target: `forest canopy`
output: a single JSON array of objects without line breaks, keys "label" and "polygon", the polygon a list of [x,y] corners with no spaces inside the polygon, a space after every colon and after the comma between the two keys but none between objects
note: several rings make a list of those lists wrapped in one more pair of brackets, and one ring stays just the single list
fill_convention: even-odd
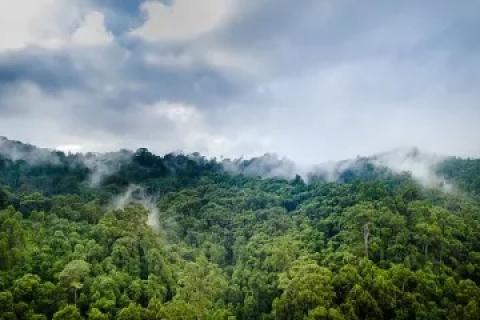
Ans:
[{"label": "forest canopy", "polygon": [[[480,319],[480,159],[444,158],[432,168],[432,173],[440,177],[443,185],[453,185],[453,190],[423,183],[410,173],[381,166],[374,158],[360,158],[338,167],[333,178],[320,171],[307,177],[293,174],[295,167],[270,156],[256,159],[219,161],[205,158],[198,154],[157,156],[144,147],[132,152],[124,150],[107,154],[70,154],[42,149],[3,138],[0,143],[0,319],[118,319],[122,320],[193,319]],[[287,166],[289,176],[276,175]]]}]

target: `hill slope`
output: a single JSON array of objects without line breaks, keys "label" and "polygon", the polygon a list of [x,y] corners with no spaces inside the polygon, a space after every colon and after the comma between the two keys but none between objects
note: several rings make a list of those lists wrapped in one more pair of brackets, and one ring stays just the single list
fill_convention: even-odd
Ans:
[{"label": "hill slope", "polygon": [[[0,147],[0,319],[368,319],[477,319],[480,312],[480,184],[480,161],[451,158],[431,163],[426,172],[442,178],[426,185],[419,174],[402,172],[407,163],[426,163],[420,153],[407,153],[407,158],[381,155],[334,164],[332,168],[318,167],[303,178],[295,176],[295,164],[271,155],[254,159],[222,162],[206,159],[197,154],[157,156],[145,149],[106,154],[68,155],[2,139]],[[454,193],[438,187],[438,181],[454,185]],[[282,168],[288,168],[288,179],[281,178]],[[392,166],[392,159],[400,159],[401,165]]]}]

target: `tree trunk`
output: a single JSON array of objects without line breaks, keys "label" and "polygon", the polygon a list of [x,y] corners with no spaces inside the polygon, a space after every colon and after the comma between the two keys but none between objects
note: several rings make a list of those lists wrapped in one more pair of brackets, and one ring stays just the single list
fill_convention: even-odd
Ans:
[{"label": "tree trunk", "polygon": [[364,246],[365,255],[368,259],[369,255],[368,244],[370,232],[369,227],[369,223],[367,223],[363,226],[363,230]]}]

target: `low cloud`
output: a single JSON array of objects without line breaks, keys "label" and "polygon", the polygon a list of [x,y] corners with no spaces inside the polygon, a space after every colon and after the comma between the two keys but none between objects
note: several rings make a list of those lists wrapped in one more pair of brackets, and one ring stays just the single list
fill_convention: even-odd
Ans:
[{"label": "low cloud", "polygon": [[90,170],[89,183],[90,186],[95,187],[100,186],[103,180],[107,177],[112,175],[119,171],[122,166],[128,164],[132,160],[133,154],[131,151],[123,150],[118,152],[96,153],[79,154],[80,161]]},{"label": "low cloud", "polygon": [[151,195],[148,195],[144,188],[138,185],[129,185],[125,192],[115,197],[112,201],[111,207],[117,210],[124,210],[128,205],[133,203],[142,205],[148,212],[148,216],[147,223],[152,229],[158,232],[162,231],[161,230],[160,221],[160,213],[156,203],[158,199]]},{"label": "low cloud", "polygon": [[445,157],[423,152],[416,148],[401,148],[388,152],[373,156],[371,161],[376,165],[389,168],[395,173],[409,172],[415,180],[425,187],[434,188],[438,188],[448,192],[454,191],[454,186],[446,181],[446,179],[436,173],[436,169],[439,164],[447,158]]},{"label": "low cloud", "polygon": [[361,179],[366,173],[366,165],[371,165],[379,169],[388,169],[394,174],[398,174],[409,173],[414,180],[424,187],[429,188],[439,189],[446,192],[452,192],[456,190],[455,186],[447,181],[445,178],[437,173],[437,167],[448,158],[446,157],[422,151],[417,148],[399,148],[391,151],[385,152],[371,156],[339,161],[332,161],[315,165],[303,166],[293,161],[286,158],[281,158],[275,154],[266,154],[260,157],[255,157],[251,159],[236,159],[234,160],[226,159],[221,162],[224,169],[231,174],[241,174],[247,176],[252,176],[266,178],[282,178],[290,180],[294,179],[297,175],[301,176],[306,182],[314,178],[321,178],[329,182],[343,182],[344,174],[350,172],[357,176]]},{"label": "low cloud", "polygon": [[0,155],[3,157],[12,161],[17,161],[22,160],[26,162],[31,165],[56,164],[60,164],[61,162],[59,156],[49,149],[42,148],[38,148],[34,146],[15,141],[8,140],[6,137],[0,137]]},{"label": "low cloud", "polygon": [[281,158],[275,154],[266,154],[259,157],[255,157],[251,159],[245,159],[241,158],[232,160],[226,159],[221,162],[224,169],[228,172],[234,174],[241,174],[246,176],[250,176],[266,178],[278,178],[293,179],[297,175],[305,175],[297,164],[290,160],[285,158]]}]

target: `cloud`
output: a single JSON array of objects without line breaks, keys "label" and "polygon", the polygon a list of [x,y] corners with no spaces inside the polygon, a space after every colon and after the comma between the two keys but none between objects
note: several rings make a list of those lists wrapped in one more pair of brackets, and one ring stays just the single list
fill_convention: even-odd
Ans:
[{"label": "cloud", "polygon": [[33,46],[56,50],[65,47],[76,27],[88,9],[85,1],[71,0],[41,0],[35,1],[23,0],[19,0],[14,2],[2,2],[0,5],[0,52],[21,50]]},{"label": "cloud", "polygon": [[267,178],[279,178],[292,179],[296,177],[296,175],[302,175],[305,179],[308,175],[308,171],[305,171],[292,161],[285,158],[279,158],[279,156],[275,154],[265,154],[263,156],[245,160],[241,158],[233,160],[227,159],[223,160],[222,163],[223,168],[228,172],[235,174],[242,174],[248,176]]},{"label": "cloud", "polygon": [[104,17],[103,13],[95,10],[87,1],[82,2],[77,0],[44,0],[32,1],[20,0],[13,3],[4,2],[0,7],[0,51],[16,51],[36,47],[53,50],[59,50],[78,45],[94,46],[107,44],[113,40],[113,35],[105,28]]},{"label": "cloud", "polygon": [[176,0],[171,3],[166,3],[155,1],[147,1],[142,4],[141,8],[147,18],[144,24],[140,27],[130,32],[131,35],[140,37],[148,41],[185,41],[200,36],[213,30],[226,21],[230,12],[230,0],[208,0],[200,1]]},{"label": "cloud", "polygon": [[[214,155],[228,147],[229,142],[220,134],[216,133],[213,128],[210,128],[203,115],[198,108],[192,105],[177,103],[171,103],[164,101],[160,101],[156,103],[139,107],[135,113],[130,115],[129,119],[145,125],[145,129],[149,130],[155,126],[163,127],[162,134],[158,136],[161,140],[161,153],[166,153],[174,151],[180,151],[193,152],[198,151],[204,154],[210,155]],[[154,134],[150,139],[157,139]],[[147,137],[147,134],[142,135]]]},{"label": "cloud", "polygon": [[16,99],[25,99],[19,93],[26,89],[27,85],[31,88],[35,86],[42,90],[39,94],[48,93],[57,93],[67,88],[76,88],[81,89],[86,83],[88,79],[81,74],[78,64],[74,61],[72,56],[60,51],[45,51],[44,49],[34,48],[36,49],[24,50],[17,52],[8,52],[0,55],[0,90],[2,94],[0,105],[4,107],[9,104],[13,106]]},{"label": "cloud", "polygon": [[[37,44],[45,41],[50,44],[55,43],[56,36],[55,32],[48,32],[55,28],[55,22],[49,19],[52,15],[49,9],[54,8],[58,5],[57,1],[47,0],[41,0],[33,2],[26,0],[20,0],[13,3],[7,1],[0,3],[0,50],[5,50],[20,49],[31,44]],[[44,26],[41,26],[40,21],[46,18]]]},{"label": "cloud", "polygon": [[90,170],[89,183],[90,186],[95,187],[99,186],[104,180],[107,176],[110,176],[119,171],[122,166],[128,164],[132,159],[134,153],[124,150],[116,152],[101,153],[97,154],[93,153],[80,154],[79,157],[80,161]]},{"label": "cloud", "polygon": [[454,191],[454,186],[447,182],[445,178],[436,174],[436,169],[439,164],[447,158],[434,154],[426,153],[422,152],[415,148],[400,148],[392,151],[383,153],[375,156],[372,159],[372,163],[377,166],[381,166],[389,168],[395,173],[409,172],[419,183],[426,187],[435,188],[439,188],[445,191],[450,192]]},{"label": "cloud", "polygon": [[71,37],[73,44],[93,46],[100,45],[104,45],[108,44],[113,41],[113,35],[105,28],[104,21],[104,17],[102,13],[94,11],[85,16],[84,20],[80,26],[75,30]]},{"label": "cloud", "polygon": [[20,0],[0,10],[0,119],[1,134],[43,146],[74,146],[78,150],[107,151],[145,146],[160,154],[176,150],[204,152],[211,156],[248,157],[274,152],[306,165],[376,153],[406,145],[437,153],[470,156],[480,156],[480,144],[473,138],[480,135],[477,85],[480,81],[480,48],[474,31],[480,27],[477,15],[479,3],[467,0],[459,6],[446,1],[426,1],[411,3],[372,1],[368,5],[351,1],[305,1],[297,6],[286,0],[239,1],[233,0],[186,1],[40,0],[35,2]]},{"label": "cloud", "polygon": [[25,144],[20,143],[16,141],[11,141],[4,137],[0,137],[0,155],[5,158],[14,161],[23,160],[32,165],[43,164],[47,163],[60,164],[60,158],[50,150],[41,148],[37,148],[31,145]]}]

